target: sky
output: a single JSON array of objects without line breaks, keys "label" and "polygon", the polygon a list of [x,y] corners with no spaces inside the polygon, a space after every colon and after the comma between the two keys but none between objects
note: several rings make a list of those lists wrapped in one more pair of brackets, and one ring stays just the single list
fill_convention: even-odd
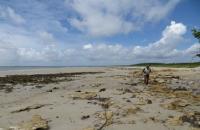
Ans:
[{"label": "sky", "polygon": [[200,19],[199,15],[200,9],[200,0],[111,0],[0,0],[0,66],[91,66],[114,65],[124,65],[148,62],[194,62],[200,60],[194,56],[200,49],[200,45],[196,39],[191,35],[191,29],[195,27],[200,29]]}]

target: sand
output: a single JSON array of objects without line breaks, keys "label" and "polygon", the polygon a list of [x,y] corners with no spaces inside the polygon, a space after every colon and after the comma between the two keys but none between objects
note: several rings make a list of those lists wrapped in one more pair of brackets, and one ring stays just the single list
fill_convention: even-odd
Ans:
[{"label": "sand", "polygon": [[[12,90],[7,92],[3,89],[0,90],[0,128],[6,129],[12,126],[19,126],[20,123],[29,121],[34,115],[39,115],[48,122],[49,130],[96,130],[100,129],[109,130],[148,130],[185,130],[200,129],[200,93],[198,93],[200,86],[200,69],[189,69],[181,68],[177,69],[171,68],[152,68],[152,72],[149,85],[143,85],[143,78],[141,73],[142,69],[135,67],[87,67],[83,68],[63,68],[41,69],[30,70],[4,71],[0,72],[1,77],[8,75],[33,74],[50,74],[78,72],[102,72],[104,73],[84,74],[70,77],[73,79],[71,80],[62,80],[62,81],[44,84],[33,83],[19,84],[5,84],[8,86],[13,86]],[[189,120],[190,117],[189,112],[195,120]],[[171,103],[178,100],[175,104]]]}]

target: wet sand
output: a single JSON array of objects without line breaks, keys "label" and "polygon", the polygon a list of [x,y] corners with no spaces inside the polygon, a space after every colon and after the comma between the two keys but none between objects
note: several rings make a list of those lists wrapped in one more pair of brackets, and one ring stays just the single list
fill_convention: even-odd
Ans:
[{"label": "wet sand", "polygon": [[[34,126],[28,127],[26,126],[37,125],[38,129],[46,129],[47,125],[49,130],[103,130],[131,130],[135,129],[140,130],[173,130],[185,130],[200,129],[200,69],[189,69],[181,68],[177,69],[171,68],[152,68],[152,73],[150,77],[150,85],[143,85],[143,78],[141,73],[142,69],[135,67],[134,68],[130,67],[88,67],[84,68],[64,68],[25,70],[11,71],[4,71],[0,72],[1,77],[0,84],[0,128],[5,129],[12,128],[12,130],[22,129],[23,128],[28,130]],[[35,115],[38,115],[43,119],[37,118],[35,125],[31,119]],[[16,75],[11,79],[5,77],[6,75]],[[34,78],[36,80],[29,80]]]}]

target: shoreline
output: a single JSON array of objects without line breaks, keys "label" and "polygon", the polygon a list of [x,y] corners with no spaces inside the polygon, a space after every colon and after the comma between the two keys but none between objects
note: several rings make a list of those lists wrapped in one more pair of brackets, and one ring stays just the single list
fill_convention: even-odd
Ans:
[{"label": "shoreline", "polygon": [[[22,128],[26,130],[30,130],[37,123],[37,129],[41,129],[58,130],[97,130],[101,128],[105,130],[119,130],[123,129],[130,130],[135,129],[146,130],[147,128],[150,130],[166,130],[170,129],[179,130],[198,129],[200,126],[198,123],[200,114],[200,90],[198,85],[200,84],[200,69],[168,68],[152,68],[152,73],[150,76],[150,84],[147,86],[143,84],[143,77],[141,73],[142,69],[141,67],[102,67],[93,68],[88,67],[72,69],[73,68],[46,69],[19,71],[13,71],[6,74],[15,74],[5,77],[0,77],[2,89],[0,91],[0,127],[3,130],[7,130],[7,128],[16,128],[10,130],[15,130],[18,128]],[[196,120],[190,120],[191,117]]]},{"label": "shoreline", "polygon": [[43,74],[58,73],[63,73],[78,72],[96,71],[98,71],[99,69],[99,71],[103,69],[105,67],[90,67],[92,68],[88,67],[62,67],[60,68],[43,68],[33,69],[29,69],[13,70],[0,70],[0,76],[3,77],[1,76],[12,75],[20,75],[24,74],[28,75],[35,74]]}]

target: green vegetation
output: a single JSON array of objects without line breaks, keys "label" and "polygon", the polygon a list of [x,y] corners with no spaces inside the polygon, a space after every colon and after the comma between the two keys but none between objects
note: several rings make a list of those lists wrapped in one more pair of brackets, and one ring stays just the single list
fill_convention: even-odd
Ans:
[{"label": "green vegetation", "polygon": [[132,66],[144,66],[151,65],[151,67],[167,67],[182,68],[191,68],[200,67],[200,62],[196,62],[192,63],[143,63],[131,65]]},{"label": "green vegetation", "polygon": [[[193,30],[192,28],[192,33],[195,38],[199,40],[199,44],[200,42],[200,29],[198,29],[194,28]],[[200,52],[195,55],[198,57],[200,57]]]},{"label": "green vegetation", "polygon": [[198,39],[200,43],[200,29],[194,29],[196,28],[192,29],[192,33],[194,37]]}]

